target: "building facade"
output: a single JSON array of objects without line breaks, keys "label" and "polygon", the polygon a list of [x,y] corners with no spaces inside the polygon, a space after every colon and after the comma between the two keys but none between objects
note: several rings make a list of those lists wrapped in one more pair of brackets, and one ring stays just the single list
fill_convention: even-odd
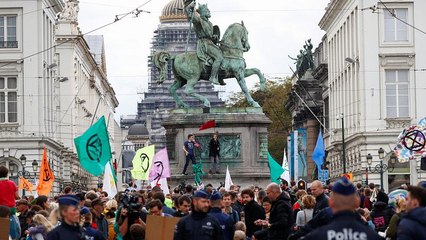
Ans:
[{"label": "building facade", "polygon": [[[105,58],[103,51],[103,40],[101,36],[83,39],[77,23],[78,1],[36,0],[28,1],[3,1],[0,10],[0,22],[2,34],[0,39],[0,164],[9,167],[11,178],[17,182],[19,176],[23,175],[35,183],[38,174],[44,148],[46,148],[49,161],[55,177],[52,193],[58,193],[66,185],[71,185],[78,189],[96,187],[99,179],[91,176],[81,168],[76,153],[73,139],[81,134],[98,118],[103,115],[109,120],[108,128],[113,150],[116,145],[112,143],[121,135],[114,133],[113,114],[118,104],[115,94],[106,77]],[[33,167],[33,162],[38,165]]]},{"label": "building facade", "polygon": [[[409,25],[426,30],[425,16],[422,10],[426,8],[426,2],[422,1],[388,0],[379,2],[370,0],[331,0],[318,26],[326,32],[327,38],[326,42],[328,59],[328,80],[324,97],[326,101],[330,131],[325,134],[325,139],[332,178],[338,177],[343,171],[343,162],[344,156],[346,161],[346,172],[353,172],[355,182],[367,181],[380,184],[380,174],[368,171],[369,166],[373,169],[380,161],[378,151],[381,147],[385,152],[383,162],[392,167],[384,173],[383,187],[387,191],[394,190],[404,183],[417,184],[421,177],[420,156],[410,162],[393,164],[389,162],[399,134],[404,129],[426,116],[426,108],[422,102],[423,97],[426,93],[426,83],[422,80],[426,75],[425,71],[419,71],[425,68],[426,49],[422,43],[426,36]],[[372,154],[373,163],[368,166],[366,156]],[[344,139],[341,132],[344,131]]]}]

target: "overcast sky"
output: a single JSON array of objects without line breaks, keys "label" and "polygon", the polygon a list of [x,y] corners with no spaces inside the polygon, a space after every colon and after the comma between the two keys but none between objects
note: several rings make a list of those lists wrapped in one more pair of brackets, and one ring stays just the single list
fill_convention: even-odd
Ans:
[{"label": "overcast sky", "polygon": [[[295,57],[307,39],[311,38],[315,48],[325,33],[317,26],[329,0],[265,0],[261,1],[247,0],[200,0],[199,3],[207,3],[212,15],[211,22],[220,27],[222,34],[231,23],[243,21],[249,32],[249,42],[252,48],[244,55],[248,68],[254,67],[258,68],[268,77],[285,77],[291,75],[290,65],[294,68],[293,61],[289,59],[287,55]],[[137,104],[141,99],[139,92],[147,91],[148,85],[147,63],[153,32],[159,24],[159,17],[163,8],[170,0],[104,0],[80,0],[79,26],[83,33],[90,31],[107,23],[114,21],[115,16],[128,12],[143,4],[148,2],[142,9],[151,13],[141,13],[139,17],[129,16],[109,26],[92,33],[104,35],[108,78],[114,88],[120,104],[116,111],[116,119],[125,114],[137,114]],[[240,91],[235,79],[228,79],[227,84],[227,95],[233,92]],[[250,77],[247,81],[250,88],[258,81],[257,77]]]}]

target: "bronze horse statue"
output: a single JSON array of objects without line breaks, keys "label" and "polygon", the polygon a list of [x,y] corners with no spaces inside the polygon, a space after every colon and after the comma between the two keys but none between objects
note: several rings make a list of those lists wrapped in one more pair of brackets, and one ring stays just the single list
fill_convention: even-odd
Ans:
[{"label": "bronze horse statue", "polygon": [[[153,55],[153,63],[160,72],[160,79],[156,82],[160,84],[165,80],[167,71],[167,61],[174,60],[172,67],[175,79],[174,83],[169,87],[169,91],[176,102],[178,108],[187,108],[190,106],[183,102],[176,93],[178,89],[186,85],[184,92],[186,95],[191,96],[203,102],[205,107],[210,107],[210,103],[208,99],[194,91],[194,87],[199,80],[208,80],[210,75],[210,68],[205,61],[200,60],[195,52],[182,53],[172,57],[168,52],[160,52]],[[243,22],[231,24],[225,32],[220,43],[220,48],[222,51],[224,59],[219,72],[219,80],[230,78],[236,78],[250,105],[254,107],[261,107],[251,96],[246,84],[245,78],[254,74],[258,75],[260,82],[260,90],[264,90],[265,86],[265,78],[259,69],[255,68],[246,69],[246,64],[242,53],[249,50],[250,46],[248,40],[248,32]]]}]

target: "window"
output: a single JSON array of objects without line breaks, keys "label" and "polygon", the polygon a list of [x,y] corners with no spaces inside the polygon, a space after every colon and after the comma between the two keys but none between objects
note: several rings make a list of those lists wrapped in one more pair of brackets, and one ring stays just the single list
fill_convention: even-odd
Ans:
[{"label": "window", "polygon": [[385,70],[385,75],[386,81],[385,79],[386,91],[386,109],[387,117],[390,118],[405,117],[409,117],[409,93],[408,95],[409,87],[409,74],[408,70]]},{"label": "window", "polygon": [[[384,30],[385,36],[384,38],[385,42],[393,42],[408,41],[408,28],[407,24],[406,24],[401,21],[409,22],[408,21],[408,9],[406,8],[395,8],[393,9],[388,9],[391,11],[384,10]],[[393,13],[396,17],[392,16]],[[402,21],[399,20],[397,18],[401,19]]]},{"label": "window", "polygon": [[13,123],[17,122],[17,77],[0,77],[0,123]]},{"label": "window", "polygon": [[16,29],[17,23],[17,16],[15,15],[0,15],[0,48],[16,48],[18,47],[17,36],[17,27]]}]

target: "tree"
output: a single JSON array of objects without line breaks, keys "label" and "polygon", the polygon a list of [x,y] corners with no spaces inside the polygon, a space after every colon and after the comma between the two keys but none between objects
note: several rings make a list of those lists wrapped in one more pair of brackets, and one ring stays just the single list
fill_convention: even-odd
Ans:
[{"label": "tree", "polygon": [[[252,98],[261,105],[265,114],[272,122],[268,128],[268,150],[273,157],[281,162],[283,158],[283,152],[284,148],[287,144],[287,139],[288,133],[291,129],[292,121],[291,114],[284,107],[285,102],[287,101],[288,95],[292,88],[291,81],[287,78],[281,83],[267,79],[265,91],[260,91],[258,84],[251,92]],[[242,92],[232,94],[226,104],[231,107],[248,107],[250,106]]]}]

